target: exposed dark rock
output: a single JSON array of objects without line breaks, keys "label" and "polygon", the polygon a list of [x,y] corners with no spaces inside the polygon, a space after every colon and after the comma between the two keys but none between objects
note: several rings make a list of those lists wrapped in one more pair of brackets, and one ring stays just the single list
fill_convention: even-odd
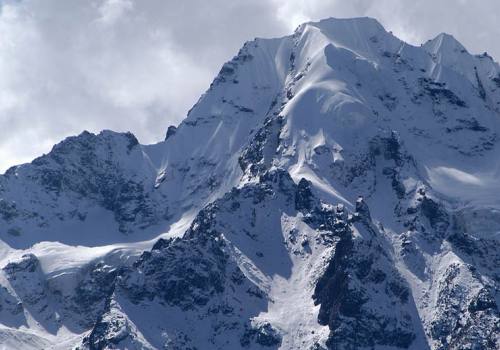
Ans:
[{"label": "exposed dark rock", "polygon": [[[408,288],[395,270],[390,277],[374,266],[388,266],[387,256],[374,240],[362,241],[353,238],[348,222],[342,220],[343,228],[330,261],[324,273],[319,279],[316,285],[313,297],[316,304],[321,304],[318,317],[318,323],[329,326],[331,332],[327,342],[329,349],[354,349],[359,347],[392,346],[400,348],[408,348],[416,337],[409,313],[405,309],[410,293]],[[370,304],[369,290],[372,294],[374,290],[380,290],[381,295],[386,295],[387,299],[383,301],[390,312],[384,313]],[[398,317],[394,316],[395,307],[402,313]],[[378,300],[378,309],[382,301]]]},{"label": "exposed dark rock", "polygon": [[167,247],[175,240],[171,238],[167,239],[160,238],[157,242],[153,245],[152,250],[162,250]]},{"label": "exposed dark rock", "polygon": [[498,87],[500,88],[500,74],[497,76],[492,78],[492,80],[497,86]]},{"label": "exposed dark rock", "polygon": [[74,294],[68,307],[81,319],[84,326],[91,326],[99,316],[103,314],[115,287],[115,280],[119,270],[103,263],[103,261],[89,267],[84,273],[83,277],[76,286]]},{"label": "exposed dark rock", "polygon": [[281,336],[278,330],[272,326],[269,322],[265,322],[255,325],[251,325],[246,327],[245,332],[241,339],[241,345],[244,347],[249,347],[254,342],[260,345],[267,347],[278,347],[281,343]]},{"label": "exposed dark rock", "polygon": [[390,93],[387,93],[383,95],[378,95],[378,98],[386,108],[390,111],[394,111],[396,108],[398,104],[398,101],[396,97],[391,95]]},{"label": "exposed dark rock", "polygon": [[470,255],[474,255],[479,257],[483,255],[483,251],[479,248],[478,243],[479,243],[477,239],[473,239],[471,236],[466,233],[458,231],[456,231],[447,237],[448,241],[453,244],[453,246],[466,253]]},{"label": "exposed dark rock", "polygon": [[131,327],[127,318],[124,314],[108,306],[108,310],[99,318],[89,334],[83,339],[83,344],[90,350],[98,350],[120,348],[119,343],[128,338],[133,338],[131,331]]},{"label": "exposed dark rock", "polygon": [[479,124],[479,123],[476,118],[473,118],[469,119],[457,119],[457,122],[459,122],[459,125],[452,128],[447,128],[446,131],[450,133],[451,132],[455,132],[463,130],[468,130],[478,132],[487,132],[490,130],[489,129]]},{"label": "exposed dark rock", "polygon": [[165,141],[169,139],[171,137],[176,134],[177,130],[177,127],[172,125],[168,127],[165,139]]},{"label": "exposed dark rock", "polygon": [[443,83],[433,81],[427,78],[420,78],[419,80],[421,85],[426,93],[431,97],[432,101],[436,104],[441,104],[443,100],[451,104],[462,108],[466,108],[467,106],[466,102],[461,99],[452,91],[446,88],[445,84]]},{"label": "exposed dark rock", "polygon": [[489,309],[493,310],[494,312],[498,312],[498,307],[494,299],[491,295],[486,288],[482,288],[477,295],[473,298],[468,307],[468,311],[472,313],[480,312],[481,311],[485,311]]},{"label": "exposed dark rock", "polygon": [[[155,297],[172,306],[177,306],[185,310],[191,309],[205,305],[215,295],[224,292],[227,273],[228,256],[222,250],[223,241],[214,237],[215,232],[211,231],[210,224],[204,221],[202,216],[199,221],[194,223],[189,233],[184,240],[177,240],[161,249],[155,249],[143,255],[134,265],[134,269],[126,270],[120,277],[119,286],[133,301],[137,303],[143,300],[151,300]],[[134,278],[137,271],[144,275],[145,279],[138,285]]]},{"label": "exposed dark rock", "polygon": [[423,215],[428,219],[431,226],[433,228],[442,235],[448,228],[449,226],[449,219],[448,215],[446,211],[442,206],[432,199],[424,195],[422,199],[420,208]]},{"label": "exposed dark rock", "polygon": [[461,281],[462,276],[468,273],[466,269],[457,263],[453,263],[448,267],[437,286],[438,297],[434,312],[436,318],[431,322],[430,333],[432,338],[436,340],[436,349],[490,349],[497,348],[499,344],[498,334],[500,330],[500,314],[494,299],[485,288],[481,288],[477,294],[468,302],[469,294],[468,289],[470,285],[464,285]]},{"label": "exposed dark rock", "polygon": [[[122,160],[133,156],[132,152],[142,152],[137,148],[138,140],[130,133],[116,133],[109,131],[104,131],[97,135],[85,132],[77,136],[68,138],[53,147],[50,153],[36,159],[29,165],[23,168],[24,179],[48,195],[55,203],[63,195],[71,201],[76,203],[85,198],[106,209],[113,213],[121,231],[128,232],[134,228],[147,226],[158,222],[163,216],[165,210],[155,205],[142,181],[124,168]],[[14,213],[12,205],[5,201],[0,201],[0,215],[10,220],[15,218],[31,216],[42,225],[46,222],[35,213],[27,212],[27,208],[17,208],[18,215]],[[81,217],[86,214],[80,212],[78,207],[74,207],[69,213],[53,213],[60,221],[73,217]],[[16,177],[10,181],[19,181]],[[36,200],[38,194],[33,194]]]},{"label": "exposed dark rock", "polygon": [[244,149],[238,160],[240,166],[243,171],[249,170],[252,175],[255,176],[265,170],[269,165],[276,151],[279,141],[279,134],[282,126],[283,120],[280,116],[276,118],[268,119],[265,122],[263,127],[259,129],[253,137],[248,147]]},{"label": "exposed dark rock", "polygon": [[477,67],[474,67],[475,74],[477,83],[478,92],[480,97],[484,100],[486,99],[486,92],[484,87],[480,79],[477,69]]},{"label": "exposed dark rock", "polygon": [[18,261],[8,263],[3,269],[7,274],[9,278],[13,280],[17,279],[19,273],[31,273],[36,272],[39,268],[40,264],[38,258],[33,254],[27,254],[22,256],[22,258]]},{"label": "exposed dark rock", "polygon": [[371,217],[369,208],[363,197],[360,196],[356,201],[355,210],[355,215],[362,220],[367,223],[371,223]]},{"label": "exposed dark rock", "polygon": [[313,197],[311,190],[311,183],[303,177],[299,182],[297,188],[295,199],[295,209],[300,211],[304,210],[308,211],[312,209]]},{"label": "exposed dark rock", "polygon": [[40,263],[37,257],[33,254],[27,254],[22,256],[19,260],[8,263],[3,269],[6,274],[6,276],[20,301],[22,302],[24,308],[29,308],[34,317],[52,318],[52,314],[49,310],[49,299],[51,295],[51,291],[48,286],[47,281],[40,267]]},{"label": "exposed dark rock", "polygon": [[229,82],[238,83],[236,76],[237,71],[239,66],[253,60],[253,56],[250,52],[251,43],[247,42],[240,50],[236,56],[230,61],[225,63],[222,67],[218,75],[214,80],[210,86],[212,88],[217,85],[221,83]]},{"label": "exposed dark rock", "polygon": [[16,207],[16,204],[11,202],[7,202],[6,200],[0,198],[0,217],[4,220],[8,222],[17,217],[20,215]]},{"label": "exposed dark rock", "polygon": [[13,316],[18,315],[23,312],[23,307],[21,302],[4,287],[0,285],[0,313],[4,312]]}]

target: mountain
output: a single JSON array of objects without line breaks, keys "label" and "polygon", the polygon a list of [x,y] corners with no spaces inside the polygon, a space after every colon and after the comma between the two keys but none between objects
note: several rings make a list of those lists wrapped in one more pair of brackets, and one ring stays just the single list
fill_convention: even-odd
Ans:
[{"label": "mountain", "polygon": [[0,344],[5,348],[32,349],[499,349],[500,333],[500,195],[500,67],[488,54],[472,55],[450,35],[442,34],[418,47],[400,41],[372,18],[330,19],[303,24],[289,37],[248,41],[231,61],[224,64],[215,80],[178,127],[169,127],[164,142],[142,146],[133,135],[104,131],[97,135],[86,132],[58,143],[49,154],[8,170],[0,179]]}]

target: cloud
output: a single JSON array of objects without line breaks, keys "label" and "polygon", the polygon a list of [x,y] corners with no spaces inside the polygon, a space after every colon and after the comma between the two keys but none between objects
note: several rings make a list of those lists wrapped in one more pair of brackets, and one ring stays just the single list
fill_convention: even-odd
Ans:
[{"label": "cloud", "polygon": [[49,150],[52,145],[67,136],[79,133],[84,129],[96,132],[105,128],[120,131],[131,130],[144,144],[161,140],[168,125],[177,124],[208,86],[222,64],[233,56],[245,41],[258,37],[275,37],[290,33],[300,22],[328,17],[372,16],[377,18],[390,30],[404,39],[417,44],[443,31],[450,32],[474,52],[488,51],[496,58],[500,57],[500,49],[496,43],[500,30],[497,25],[500,6],[496,0],[484,0],[479,4],[464,0],[403,2],[392,0],[369,1],[271,0],[242,1],[238,0],[185,0],[181,2],[170,0],[76,0],[70,1],[48,0],[0,0],[0,173],[12,165],[27,161]]},{"label": "cloud", "polygon": [[273,0],[279,18],[289,23],[289,28],[294,28],[303,21],[316,20],[326,17],[343,17],[366,16],[377,18],[387,29],[392,31],[401,39],[417,45],[443,32],[451,33],[469,49],[476,53],[481,53],[486,50],[500,61],[500,46],[496,40],[500,33],[500,27],[498,23],[500,19],[500,2],[496,0],[483,0],[479,2],[471,0],[426,0],[412,1],[390,0],[352,0],[348,1],[338,0]]},{"label": "cloud", "polygon": [[102,3],[99,7],[99,11],[102,16],[97,20],[106,25],[112,25],[123,16],[127,11],[131,11],[133,8],[133,3],[129,0],[107,0]]},{"label": "cloud", "polygon": [[244,41],[254,36],[280,33],[280,27],[268,12],[266,1],[243,2],[187,0],[182,2],[117,0],[75,1],[46,0],[42,2],[34,0],[0,2],[0,173],[12,165],[30,160],[36,156],[49,151],[52,145],[68,135],[77,134],[86,129],[95,132],[105,128],[120,131],[131,130],[145,143],[161,140],[168,125],[178,123],[208,86],[223,62],[231,58]]}]

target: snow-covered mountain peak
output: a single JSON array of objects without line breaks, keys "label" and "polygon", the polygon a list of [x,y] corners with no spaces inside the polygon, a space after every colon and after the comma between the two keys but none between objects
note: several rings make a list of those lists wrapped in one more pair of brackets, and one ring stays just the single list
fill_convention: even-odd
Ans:
[{"label": "snow-covered mountain peak", "polygon": [[374,58],[377,56],[376,49],[382,47],[385,49],[394,49],[401,45],[401,41],[385,30],[384,28],[376,19],[367,17],[360,17],[358,18],[330,18],[315,22],[310,22],[303,25],[306,28],[310,26],[319,29],[329,42],[336,46],[345,48],[358,54],[363,57]]},{"label": "snow-covered mountain peak", "polygon": [[445,33],[439,33],[435,38],[430,40],[424,44],[424,48],[429,52],[436,55],[440,54],[446,56],[454,56],[461,53],[464,54],[468,52],[464,46],[453,36],[449,34]]},{"label": "snow-covered mountain peak", "polygon": [[376,19],[368,17],[348,18],[336,18],[332,17],[313,22],[307,22],[299,26],[296,32],[306,31],[308,27],[314,27],[319,29],[325,36],[334,41],[347,44],[347,46],[363,45],[362,42],[370,42],[374,43],[377,39],[388,38],[392,36],[385,29]]},{"label": "snow-covered mountain peak", "polygon": [[[48,154],[37,158],[33,161],[33,165],[38,166],[46,163],[50,161],[59,162],[66,161],[70,161],[69,157],[77,155],[83,152],[89,152],[90,149],[101,150],[103,157],[107,149],[113,152],[130,152],[135,147],[139,145],[138,139],[131,133],[120,133],[109,130],[102,130],[99,134],[95,134],[85,131],[76,136],[71,136],[54,145],[52,149]],[[5,175],[19,173],[20,167],[29,167],[29,165],[20,165],[7,170]]]},{"label": "snow-covered mountain peak", "polygon": [[374,19],[363,17],[364,18],[344,19],[331,18],[315,22],[310,22],[300,25],[296,30],[293,36],[284,38],[285,42],[292,39],[293,43],[291,68],[299,73],[305,69],[306,65],[312,65],[315,59],[324,56],[324,51],[325,47],[330,46],[342,51],[346,55],[353,55],[354,58],[366,60],[375,65],[380,65],[380,52],[396,52],[401,48],[402,42],[389,33]]},{"label": "snow-covered mountain peak", "polygon": [[484,79],[487,85],[488,81],[498,76],[500,69],[497,63],[489,56],[486,53],[481,55],[471,55],[468,51],[460,42],[451,35],[442,32],[433,39],[426,42],[422,47],[426,51],[431,55],[433,62],[433,66],[431,67],[432,77],[437,80],[455,79],[450,75],[457,74],[464,76],[474,85],[479,89]]},{"label": "snow-covered mountain peak", "polygon": [[456,40],[443,34],[419,48],[402,42],[372,18],[330,19],[300,25],[294,34],[281,38],[251,40],[227,63],[178,127],[170,127],[165,140],[155,145],[140,145],[133,135],[105,131],[97,135],[86,132],[61,142],[49,153],[28,164],[12,168],[0,180],[0,344],[11,348],[100,349],[339,349],[491,349],[499,347],[499,260],[500,204],[499,200],[500,70],[489,56],[468,54]]}]

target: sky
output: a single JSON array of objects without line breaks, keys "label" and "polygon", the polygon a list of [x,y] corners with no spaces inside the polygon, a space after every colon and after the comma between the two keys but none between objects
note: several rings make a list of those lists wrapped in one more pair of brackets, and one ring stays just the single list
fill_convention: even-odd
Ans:
[{"label": "sky", "polygon": [[97,132],[103,129],[133,132],[144,145],[162,140],[169,125],[178,124],[209,85],[224,62],[234,56],[245,41],[258,37],[275,37],[291,34],[300,23],[328,17],[348,17],[369,16],[375,18],[402,40],[418,45],[442,32],[452,33],[472,53],[487,52],[500,62],[500,0],[421,0],[417,1],[387,0],[92,0],[0,0],[0,174],[11,166],[30,161],[37,156],[49,152],[53,144],[85,130]]}]

